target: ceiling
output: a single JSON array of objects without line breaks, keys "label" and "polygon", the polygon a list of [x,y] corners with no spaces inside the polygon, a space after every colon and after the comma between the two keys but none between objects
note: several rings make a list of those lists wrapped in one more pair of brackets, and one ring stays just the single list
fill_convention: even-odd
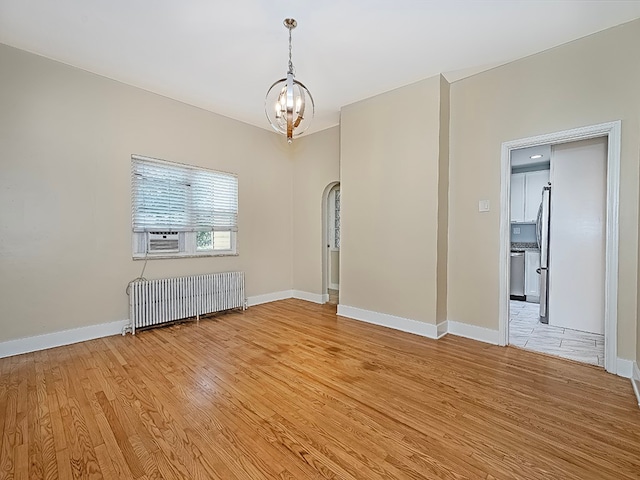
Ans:
[{"label": "ceiling", "polygon": [[540,164],[547,164],[550,162],[551,154],[551,144],[547,144],[545,145],[541,145],[513,150],[511,152],[511,167],[522,167]]},{"label": "ceiling", "polygon": [[299,25],[293,32],[293,57],[297,78],[310,89],[316,103],[316,114],[310,133],[338,124],[341,106],[441,73],[451,82],[470,75],[640,17],[640,1],[590,0],[516,0],[340,0],[307,1],[275,0],[241,0],[229,1],[199,0],[0,0],[0,43],[26,50],[269,130],[264,111],[264,96],[270,84],[286,75],[288,48],[287,31],[282,22],[285,17],[294,17]]}]

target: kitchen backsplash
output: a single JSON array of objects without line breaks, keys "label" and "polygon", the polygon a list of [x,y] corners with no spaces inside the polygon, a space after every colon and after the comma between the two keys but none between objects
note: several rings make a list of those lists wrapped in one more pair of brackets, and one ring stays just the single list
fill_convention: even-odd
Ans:
[{"label": "kitchen backsplash", "polygon": [[511,223],[511,242],[526,243],[532,242],[536,242],[536,224],[517,224]]}]

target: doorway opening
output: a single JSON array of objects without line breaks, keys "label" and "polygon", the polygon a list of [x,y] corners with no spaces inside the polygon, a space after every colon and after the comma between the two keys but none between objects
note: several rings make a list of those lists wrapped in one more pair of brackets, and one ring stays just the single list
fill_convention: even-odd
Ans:
[{"label": "doorway opening", "polygon": [[[506,142],[502,147],[501,229],[500,262],[500,339],[502,345],[514,345],[602,366],[609,372],[617,374],[617,279],[618,257],[618,202],[620,154],[620,121]],[[587,147],[601,152],[601,160],[579,164]],[[579,231],[580,221],[583,227],[585,218],[590,218],[590,230]],[[549,166],[544,165],[545,150],[548,154]],[[537,157],[538,165],[533,164],[530,157]],[[592,242],[583,249],[586,237]],[[530,159],[522,166],[520,158]],[[554,158],[561,167],[556,170]],[[572,177],[572,167],[577,175]],[[575,254],[581,249],[582,256]],[[599,198],[600,203],[591,201]]]},{"label": "doorway opening", "polygon": [[509,330],[509,344],[534,351],[558,356],[603,367],[604,363],[604,262],[606,162],[607,140],[605,136],[561,144],[528,147],[511,151],[511,228]]},{"label": "doorway opening", "polygon": [[323,232],[323,281],[324,297],[328,303],[337,305],[339,302],[340,276],[340,184],[336,182],[329,185],[325,190],[323,197]]}]

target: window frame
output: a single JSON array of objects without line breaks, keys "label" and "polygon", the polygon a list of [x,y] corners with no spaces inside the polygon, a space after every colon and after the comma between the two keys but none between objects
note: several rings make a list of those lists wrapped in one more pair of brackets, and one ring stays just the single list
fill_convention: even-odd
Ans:
[{"label": "window frame", "polygon": [[[149,227],[137,232],[134,227],[134,207],[136,200],[136,194],[134,180],[136,161],[151,162],[158,165],[165,165],[169,168],[172,166],[180,168],[185,168],[195,171],[202,171],[235,177],[236,181],[236,192],[238,188],[238,178],[237,174],[219,171],[198,166],[183,164],[145,156],[133,154],[131,158],[131,172],[132,177],[131,190],[131,207],[132,217],[131,221],[132,237],[132,260],[161,259],[207,257],[238,256],[237,220],[235,230],[233,227],[226,229],[215,228],[204,230],[199,227],[192,227],[193,230],[158,228]],[[179,252],[148,252],[148,234],[159,231],[169,231],[178,233],[179,239]],[[231,249],[197,249],[197,234],[202,231],[219,231],[230,232]],[[236,194],[236,205],[239,201],[239,194]],[[239,208],[236,206],[235,213],[237,218]]]}]

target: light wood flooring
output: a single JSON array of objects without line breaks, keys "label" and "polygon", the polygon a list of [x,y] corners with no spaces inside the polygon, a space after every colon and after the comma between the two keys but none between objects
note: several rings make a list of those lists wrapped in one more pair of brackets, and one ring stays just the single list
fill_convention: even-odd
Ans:
[{"label": "light wood flooring", "polygon": [[31,479],[300,479],[636,479],[640,478],[640,412],[629,381],[590,366],[512,348],[502,348],[452,336],[436,341],[335,316],[335,306],[320,306],[298,300],[284,300],[205,320],[142,332],[134,336],[116,336],[0,360],[0,478]]}]

